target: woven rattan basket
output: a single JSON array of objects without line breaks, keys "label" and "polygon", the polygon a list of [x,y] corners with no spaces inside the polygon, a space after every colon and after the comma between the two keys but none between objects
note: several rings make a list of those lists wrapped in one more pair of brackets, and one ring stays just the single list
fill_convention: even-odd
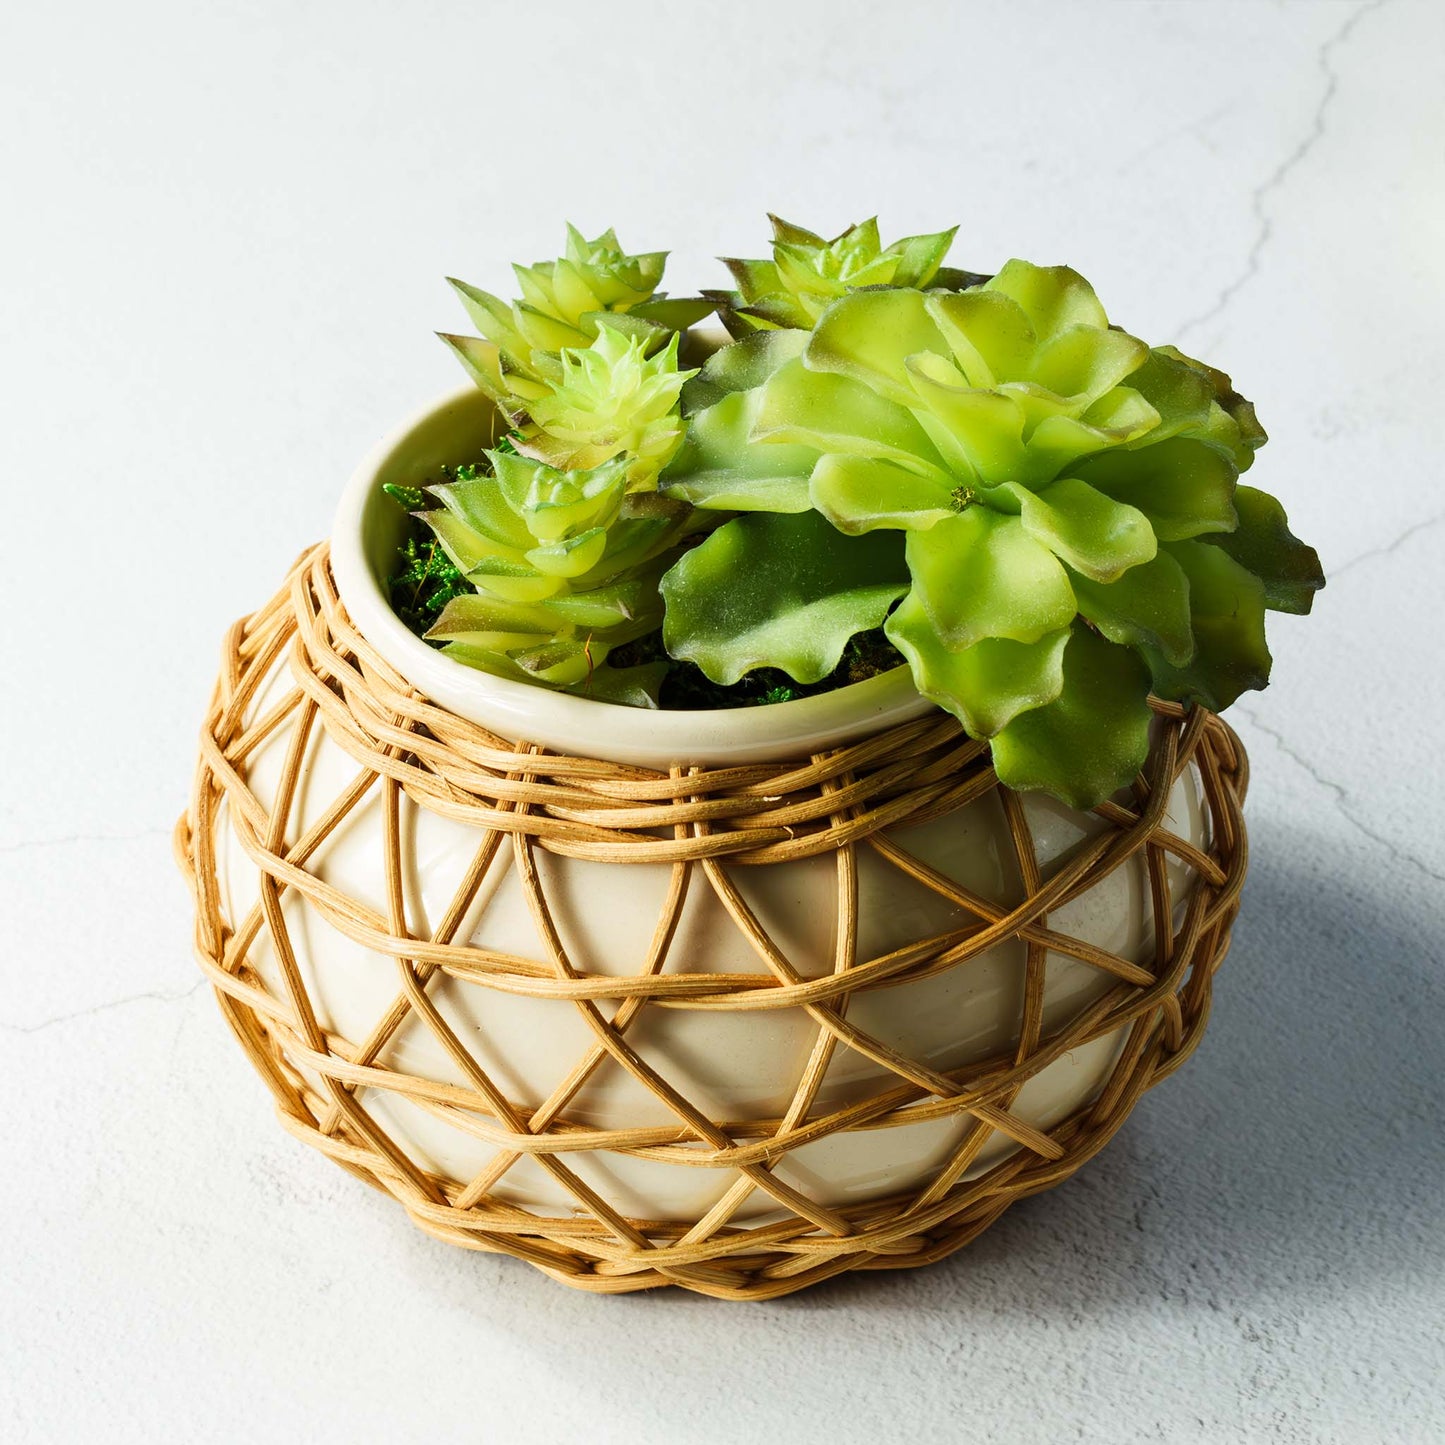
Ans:
[{"label": "woven rattan basket", "polygon": [[[1065,855],[1041,863],[1024,799],[998,786],[987,753],[941,712],[885,729],[854,744],[781,763],[650,769],[563,755],[497,736],[422,697],[351,625],[321,546],[304,556],[273,601],[230,630],[176,853],[195,893],[197,953],[227,1020],[295,1135],[392,1197],[438,1239],[522,1258],[569,1285],[611,1293],[671,1284],[726,1299],[775,1297],[847,1270],[920,1266],[964,1246],[1016,1200],[1058,1184],[1107,1143],[1144,1091],[1180,1065],[1199,1041],[1243,880],[1245,757],[1229,727],[1208,712],[1159,707],[1156,744],[1129,801],[1103,804]],[[966,1033],[970,970],[1011,979],[1006,1043],[945,1067],[869,1022],[917,997],[937,1028],[939,988],[957,986],[942,1024]],[[573,939],[557,889],[558,867],[606,868],[607,892],[625,899],[633,877],[664,881],[632,960],[599,964]],[[737,1061],[694,1058],[681,1070],[658,1062],[686,1027],[729,1026],[728,1038],[768,1037],[787,1018],[795,1050],[782,1097],[700,1091],[686,1083]],[[1015,880],[1012,898],[991,897],[912,853],[899,840],[986,807],[997,812]],[[757,880],[804,867],[831,880],[810,921],[825,933],[828,958],[802,960],[755,901]],[[1148,943],[1132,957],[1064,927],[1075,902],[1129,875]],[[869,880],[884,866],[898,889],[939,899],[951,922],[876,953],[864,946],[882,895]],[[353,950],[387,1001],[343,1029],[313,959],[324,939]],[[555,1060],[548,1087],[521,1086],[508,1050],[537,1050],[545,1028],[515,1028],[480,1046],[489,1021],[524,1006],[531,1020],[564,1021],[578,1047]],[[419,840],[433,826],[466,840],[462,865],[420,927],[417,894],[435,883]],[[753,965],[712,970],[684,923],[702,898]],[[500,874],[535,931],[532,949],[500,946],[484,927]],[[347,887],[345,868],[322,866],[341,838],[374,860],[379,897]],[[1042,1080],[1062,1077],[1088,1094],[1061,1119],[1024,1106]],[[1171,825],[1170,800],[1187,777],[1199,798],[1199,841]],[[601,1125],[585,1105],[605,1071],[624,1112]],[[320,746],[345,763],[345,783],[318,793]],[[668,1207],[639,1207],[657,1177],[688,1182]],[[1050,969],[1066,965],[1091,984],[1051,1002]],[[425,1142],[439,1131],[464,1143],[459,1165]],[[245,898],[228,878],[238,858],[253,878]],[[834,1179],[807,1158],[846,1158]],[[892,1143],[922,1139],[902,1168]],[[1086,1084],[1067,1080],[1078,1060],[1092,1060]]]}]

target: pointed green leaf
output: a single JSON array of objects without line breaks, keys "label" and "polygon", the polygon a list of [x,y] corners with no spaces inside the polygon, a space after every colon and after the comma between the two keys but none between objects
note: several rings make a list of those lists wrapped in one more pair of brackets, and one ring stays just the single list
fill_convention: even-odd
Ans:
[{"label": "pointed green leaf", "polygon": [[893,285],[922,289],[928,286],[934,278],[956,235],[959,227],[955,226],[943,232],[913,236],[902,239],[889,246],[884,254],[898,257],[898,263],[893,276]]},{"label": "pointed green leaf", "polygon": [[615,667],[608,663],[595,667],[589,676],[566,690],[592,700],[645,709],[656,709],[659,705],[659,693],[670,665],[666,660],[629,667]]},{"label": "pointed green leaf", "polygon": [[804,228],[786,221],[772,213],[768,213],[768,218],[773,228],[773,239],[775,243],[823,247],[828,244],[822,237]]},{"label": "pointed green leaf", "polygon": [[492,342],[473,337],[443,333],[436,334],[453,351],[475,383],[491,399],[500,405],[509,392],[503,380],[498,347]]},{"label": "pointed green leaf", "polygon": [[626,315],[655,323],[673,331],[683,331],[712,314],[715,308],[713,302],[703,297],[655,297],[628,309]]}]

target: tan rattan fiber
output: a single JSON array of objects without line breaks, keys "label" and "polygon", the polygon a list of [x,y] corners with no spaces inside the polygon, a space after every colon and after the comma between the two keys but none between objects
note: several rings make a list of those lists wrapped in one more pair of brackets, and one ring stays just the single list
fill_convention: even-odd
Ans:
[{"label": "tan rattan fiber", "polygon": [[[673,1284],[721,1298],[756,1299],[782,1295],[846,1270],[915,1267],[966,1245],[1016,1200],[1059,1184],[1109,1140],[1145,1090],[1178,1067],[1198,1043],[1209,1013],[1212,974],[1226,952],[1247,860],[1241,817],[1248,764],[1234,733],[1214,715],[1159,705],[1164,732],[1128,807],[1109,802],[1095,811],[1111,826],[1043,879],[1018,797],[997,785],[987,752],[942,712],[793,764],[649,772],[503,740],[420,697],[355,631],[337,598],[324,545],[305,553],[273,600],[228,632],[189,809],[176,828],[176,854],[196,897],[196,951],[230,1027],[272,1092],[287,1129],[402,1204],[416,1223],[443,1241],[523,1258],[566,1284],[609,1293]],[[767,1009],[803,1008],[818,1025],[817,1043],[784,1118],[741,1121],[709,1118],[628,1047],[628,1028],[644,1009]],[[1024,1002],[1015,1052],[954,1073],[938,1073],[848,1023],[850,994],[958,967],[1010,936],[1026,944]],[[580,1011],[596,1042],[541,1108],[516,1104],[488,1077],[429,1000],[427,982],[441,973]],[[648,956],[629,977],[589,972],[567,954],[534,863],[536,849],[619,864],[668,863],[673,883]],[[867,1205],[826,1207],[772,1176],[788,1150],[837,1130],[866,1129],[945,1115],[971,1117],[960,1148],[927,1187]],[[397,962],[397,999],[368,1039],[342,1040],[321,1029],[297,966],[279,899],[293,889],[330,926]],[[998,787],[1028,897],[1010,909],[974,896],[902,851],[884,830],[944,814]],[[731,880],[731,869],[818,855],[837,860],[837,965],[824,976],[802,976],[771,941]],[[733,1173],[735,1182],[705,1219],[680,1223],[623,1218],[567,1167],[570,1151],[599,1148]],[[872,959],[855,959],[856,853],[867,847],[976,916],[977,925]],[[477,855],[432,938],[407,937],[397,809],[403,793],[418,806],[476,825]],[[1152,960],[1143,966],[1050,930],[1047,914],[1143,850],[1156,923]],[[442,1179],[421,1169],[368,1112],[358,1090],[391,1089],[433,1111],[449,1111],[501,1146],[495,1162],[476,1180]],[[1098,1099],[1046,1134],[1008,1113],[1027,1079],[1074,1047],[1128,1025],[1127,1043]],[[382,792],[389,902],[386,915],[326,885],[307,867],[328,835],[372,789]],[[485,874],[505,848],[521,878],[547,955],[541,962],[494,953],[455,936]],[[688,886],[713,888],[759,956],[755,975],[696,973],[667,953]],[[603,1060],[614,1059],[670,1105],[677,1127],[592,1132],[566,1117],[567,1102]],[[287,822],[309,736],[319,727],[358,764],[356,779],[319,821],[287,846]],[[1108,992],[1051,1035],[1041,1031],[1045,957],[1053,949],[1110,973]],[[461,1069],[470,1087],[411,1077],[383,1058],[387,1042],[408,1017],[423,1019]],[[230,826],[261,873],[260,903],[246,919],[223,916],[215,836],[223,799]],[[530,1154],[579,1201],[567,1218],[538,1216],[490,1193],[508,1166]],[[818,1086],[835,1050],[853,1048],[886,1068],[889,1087],[847,1108],[815,1109]],[[1162,824],[1171,781],[1192,759],[1201,776],[1212,841],[1201,852]],[[247,756],[277,732],[288,737],[286,768],[271,812],[247,786]],[[295,688],[263,716],[250,716],[260,682],[284,659]],[[964,1176],[994,1129],[1019,1141],[1017,1151],[976,1179]],[[1197,879],[1177,932],[1165,860],[1185,861]],[[266,929],[286,987],[267,988],[246,955]],[[732,1218],[755,1188],[771,1193],[779,1210],[755,1226]]]}]

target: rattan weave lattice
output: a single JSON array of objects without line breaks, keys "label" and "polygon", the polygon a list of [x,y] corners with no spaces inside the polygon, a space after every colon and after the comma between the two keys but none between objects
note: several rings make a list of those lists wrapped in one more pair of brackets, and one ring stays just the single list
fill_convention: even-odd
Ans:
[{"label": "rattan weave lattice", "polygon": [[[941,713],[795,764],[649,772],[507,742],[421,698],[354,630],[334,590],[324,545],[302,556],[277,597],[228,632],[189,809],[176,828],[176,855],[195,893],[197,953],[229,1025],[272,1092],[289,1131],[401,1202],[416,1223],[444,1241],[521,1257],[567,1284],[610,1293],[673,1284],[721,1298],[772,1298],[847,1270],[909,1267],[937,1260],[971,1241],[1014,1201],[1060,1183],[1109,1141],[1143,1091],[1177,1068],[1198,1043],[1209,1013],[1212,974],[1226,951],[1247,860],[1241,813],[1248,764],[1234,733],[1212,714],[1159,706],[1165,727],[1130,806],[1108,803],[1095,810],[1110,826],[1044,880],[1017,796],[999,788],[1028,897],[1010,909],[973,896],[902,852],[883,830],[942,815],[997,787],[987,752]],[[818,1040],[785,1115],[767,1120],[717,1120],[694,1105],[629,1047],[628,1029],[645,1009],[770,1009],[805,1008]],[[1023,940],[1027,972],[1015,1052],[951,1074],[904,1056],[848,1021],[848,999],[860,990],[960,967],[1007,937]],[[528,995],[581,1014],[595,1042],[540,1108],[518,1105],[486,1074],[432,1003],[427,984],[444,973],[483,988]],[[567,955],[539,879],[536,850],[617,864],[666,863],[673,882],[648,955],[628,977],[588,972]],[[772,1175],[787,1151],[826,1134],[948,1115],[972,1120],[951,1160],[924,1188],[864,1205],[827,1207]],[[396,1002],[367,1039],[339,1039],[320,1028],[292,948],[280,899],[292,890],[327,924],[397,962]],[[819,855],[836,859],[839,920],[834,970],[805,978],[773,943],[733,882],[733,869]],[[703,1219],[667,1223],[623,1217],[568,1167],[572,1151],[598,1148],[732,1172],[733,1184]],[[867,847],[964,905],[977,924],[881,957],[855,959],[856,854]],[[477,828],[477,852],[450,907],[430,938],[407,937],[397,818],[400,797]],[[1049,929],[1047,913],[1143,850],[1155,921],[1152,959],[1145,967]],[[478,1178],[448,1179],[423,1171],[365,1108],[362,1093],[393,1089],[427,1109],[459,1112],[502,1147]],[[1009,1114],[1021,1085],[1067,1051],[1127,1025],[1127,1042],[1095,1102],[1045,1134]],[[389,898],[385,914],[323,883],[307,866],[328,834],[373,789],[382,795]],[[548,956],[540,963],[494,952],[456,936],[483,874],[509,847]],[[663,966],[688,884],[713,888],[759,956],[756,974],[713,974]],[[566,1119],[567,1103],[603,1060],[613,1060],[667,1103],[676,1125],[593,1134]],[[358,764],[355,780],[318,822],[287,846],[287,820],[310,732],[319,727]],[[1041,1029],[1045,956],[1054,949],[1112,974],[1109,991],[1052,1034]],[[467,1088],[413,1077],[382,1059],[387,1042],[405,1019],[425,1021],[469,1082]],[[245,918],[223,916],[215,831],[223,799],[238,839],[261,873],[260,904]],[[579,1201],[567,1218],[544,1217],[494,1197],[497,1179],[526,1154]],[[815,1108],[819,1083],[835,1050],[854,1049],[885,1068],[889,1086],[846,1108]],[[1198,767],[1211,828],[1205,852],[1162,826],[1170,784],[1191,759]],[[247,786],[247,757],[277,733],[290,736],[279,796],[269,812]],[[1165,862],[1167,855],[1190,864],[1197,880],[1177,931]],[[259,717],[252,706],[261,680],[284,660],[295,688]],[[983,1143],[997,1129],[1021,1146],[981,1177],[966,1177]],[[267,929],[285,986],[268,989],[247,957]],[[778,1207],[757,1225],[736,1220],[739,1203],[758,1189]]]}]

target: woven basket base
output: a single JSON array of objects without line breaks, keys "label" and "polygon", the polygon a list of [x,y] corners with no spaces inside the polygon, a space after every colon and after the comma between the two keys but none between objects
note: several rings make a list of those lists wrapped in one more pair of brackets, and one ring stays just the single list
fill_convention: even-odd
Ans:
[{"label": "woven basket base", "polygon": [[[1232,731],[1209,713],[1159,706],[1167,733],[1135,787],[1135,803],[1096,809],[1112,830],[1046,882],[1039,876],[1021,807],[993,776],[986,749],[964,738],[951,719],[926,719],[802,764],[656,774],[554,755],[491,735],[421,699],[354,631],[335,593],[324,546],[305,554],[271,603],[232,628],[205,728],[191,805],[176,827],[176,855],[196,897],[196,952],[228,1024],[273,1094],[286,1129],[401,1203],[418,1226],[450,1244],[520,1257],[567,1285],[610,1294],[673,1285],[721,1299],[768,1299],[847,1271],[906,1268],[937,1261],[972,1241],[1014,1201],[1060,1184],[1107,1143],[1141,1095],[1190,1056],[1208,1020],[1212,975],[1226,953],[1248,857],[1241,814],[1248,762]],[[959,896],[979,913],[977,928],[883,960],[841,959],[833,975],[804,979],[758,939],[775,977],[662,973],[665,939],[645,976],[603,979],[574,966],[557,940],[540,890],[532,899],[555,966],[533,972],[452,938],[464,898],[430,939],[405,930],[395,823],[398,798],[477,824],[485,865],[506,845],[535,886],[534,849],[616,863],[661,862],[702,875],[756,932],[721,869],[823,855],[837,858],[840,879],[851,877],[853,849],[887,845],[883,829],[947,813],[998,788],[1031,896],[1010,911]],[[641,1129],[609,1140],[608,1148],[665,1158],[671,1149],[736,1172],[738,1185],[707,1219],[682,1223],[620,1217],[566,1167],[579,1136],[559,1102],[531,1112],[506,1100],[448,1030],[426,995],[427,980],[443,973],[570,1003],[587,1016],[600,1041],[594,1053],[626,1067],[678,1111],[676,1138]],[[626,1043],[627,1021],[651,1000],[757,1006],[760,985],[774,990],[761,1006],[803,1006],[819,1023],[819,1045],[786,1119],[741,1124],[707,1119],[653,1075]],[[1027,944],[1026,1004],[1014,1055],[947,1076],[897,1055],[847,1022],[849,992],[960,966],[1007,937]],[[332,828],[371,787],[385,792],[394,889],[388,917],[325,888],[306,866],[327,830],[285,845],[287,801],[268,814],[246,785],[246,757],[277,730],[293,729],[282,798],[291,799],[310,727],[317,726],[360,764],[359,781],[324,820]],[[785,1187],[771,1172],[792,1146],[831,1132],[945,1115],[970,1116],[964,1142],[928,1187],[859,1206],[825,1207]],[[397,1089],[434,1111],[462,1110],[530,1153],[579,1197],[575,1217],[545,1217],[502,1201],[482,1182],[445,1179],[422,1170],[361,1105],[357,1089]],[[367,1042],[339,1039],[321,1030],[295,963],[278,899],[292,889],[336,927],[397,961],[402,992],[388,1026]],[[1047,930],[1049,912],[1137,854],[1146,859],[1156,921],[1155,959],[1146,969]],[[1021,1086],[1070,1049],[1123,1028],[1126,1041],[1097,1099],[1046,1133],[1008,1114]],[[1051,1035],[1041,1032],[1045,956],[1070,951],[1121,979],[1107,996]],[[399,1018],[422,1017],[464,1064],[471,1090],[410,1078],[377,1061]],[[855,1048],[891,1071],[888,1092],[828,1115],[812,1105],[833,1049]],[[221,804],[261,875],[261,903],[249,919],[224,917],[215,850]],[[1174,777],[1192,762],[1200,775],[1212,841],[1204,853],[1166,831],[1163,811]],[[248,715],[257,687],[284,654],[297,691],[262,719]],[[1196,874],[1183,922],[1174,932],[1165,858],[1186,859]],[[270,933],[286,986],[268,989],[246,952],[264,927]],[[1020,1141],[1018,1150],[972,1179],[969,1165],[996,1128]],[[736,1223],[737,1205],[755,1188],[774,1196],[780,1208],[760,1224]],[[839,935],[851,938],[857,903],[842,889]],[[611,987],[623,1004],[608,1023],[593,1004]]]}]

